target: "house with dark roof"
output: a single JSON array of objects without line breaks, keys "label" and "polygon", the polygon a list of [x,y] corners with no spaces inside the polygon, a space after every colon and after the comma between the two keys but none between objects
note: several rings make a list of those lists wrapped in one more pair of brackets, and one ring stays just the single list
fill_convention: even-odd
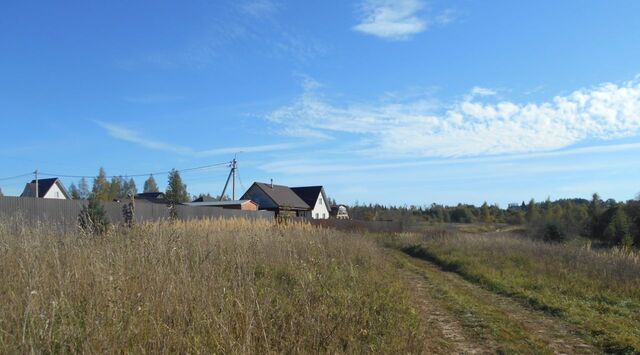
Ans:
[{"label": "house with dark roof", "polygon": [[161,204],[168,204],[168,201],[167,201],[164,193],[160,192],[149,192],[145,193],[139,193],[135,195],[135,199],[139,201],[146,202]]},{"label": "house with dark roof", "polygon": [[306,187],[292,187],[291,190],[303,200],[306,204],[310,206],[310,209],[306,212],[305,217],[316,219],[328,219],[330,216],[330,208],[323,186],[308,186]]},{"label": "house with dark roof", "polygon": [[45,179],[32,180],[30,183],[27,183],[20,197],[35,197],[49,199],[71,199],[71,197],[64,186],[61,180],[57,178],[49,178]]},{"label": "house with dark roof", "polygon": [[286,186],[270,184],[266,183],[254,182],[241,198],[241,200],[251,200],[258,204],[261,210],[267,210],[275,212],[276,216],[301,217],[307,216],[307,212],[311,210],[310,206],[288,187]]}]

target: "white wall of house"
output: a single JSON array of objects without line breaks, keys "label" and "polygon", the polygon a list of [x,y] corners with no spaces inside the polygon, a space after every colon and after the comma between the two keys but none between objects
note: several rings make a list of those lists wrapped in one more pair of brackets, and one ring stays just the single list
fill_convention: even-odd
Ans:
[{"label": "white wall of house", "polygon": [[329,208],[327,205],[327,201],[323,200],[323,195],[324,194],[320,193],[313,208],[311,212],[311,217],[314,219],[327,219],[330,217]]},{"label": "white wall of house", "polygon": [[66,199],[65,195],[64,194],[57,183],[55,183],[43,197],[43,198],[48,199]]}]

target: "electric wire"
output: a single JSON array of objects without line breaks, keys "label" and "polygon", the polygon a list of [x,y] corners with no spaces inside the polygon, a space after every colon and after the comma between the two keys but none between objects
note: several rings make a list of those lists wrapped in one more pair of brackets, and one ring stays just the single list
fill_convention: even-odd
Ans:
[{"label": "electric wire", "polygon": [[[213,164],[209,165],[190,168],[181,169],[176,171],[181,173],[209,169],[211,168],[227,166],[230,162],[223,162],[221,163]],[[158,171],[160,172],[155,172],[140,174],[113,175],[106,175],[105,178],[116,178],[124,176],[129,177],[143,177],[151,175],[163,175],[171,173],[171,171]],[[95,175],[90,176],[88,175],[72,175],[58,174],[43,172],[38,172],[39,175],[45,176],[67,178],[94,178]],[[32,173],[26,175],[32,175]]]}]

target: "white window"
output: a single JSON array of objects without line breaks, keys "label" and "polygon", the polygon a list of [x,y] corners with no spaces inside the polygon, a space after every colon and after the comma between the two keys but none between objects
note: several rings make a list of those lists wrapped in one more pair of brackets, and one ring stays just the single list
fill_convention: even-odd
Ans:
[{"label": "white window", "polygon": [[319,213],[316,213],[315,216],[316,219],[320,218],[319,217]]},{"label": "white window", "polygon": [[322,197],[320,197],[319,200],[319,204],[322,205],[323,203]]},{"label": "white window", "polygon": [[322,218],[325,219],[326,217],[325,218],[325,213],[322,213]]}]

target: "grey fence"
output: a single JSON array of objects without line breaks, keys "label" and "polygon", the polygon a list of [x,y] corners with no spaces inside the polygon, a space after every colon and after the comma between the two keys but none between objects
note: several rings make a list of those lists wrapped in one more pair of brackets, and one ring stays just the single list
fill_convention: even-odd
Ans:
[{"label": "grey fence", "polygon": [[[79,215],[82,209],[89,202],[82,200],[64,200],[29,198],[13,197],[0,197],[0,220],[27,225],[43,224],[56,229],[66,232],[76,228]],[[184,220],[213,218],[275,219],[273,212],[265,211],[248,211],[223,209],[218,207],[206,207],[176,206],[178,219]],[[164,220],[170,218],[170,211],[167,205],[138,201],[135,206],[135,218],[137,222]],[[110,222],[116,224],[124,223],[123,206],[127,202],[102,202]]]}]

